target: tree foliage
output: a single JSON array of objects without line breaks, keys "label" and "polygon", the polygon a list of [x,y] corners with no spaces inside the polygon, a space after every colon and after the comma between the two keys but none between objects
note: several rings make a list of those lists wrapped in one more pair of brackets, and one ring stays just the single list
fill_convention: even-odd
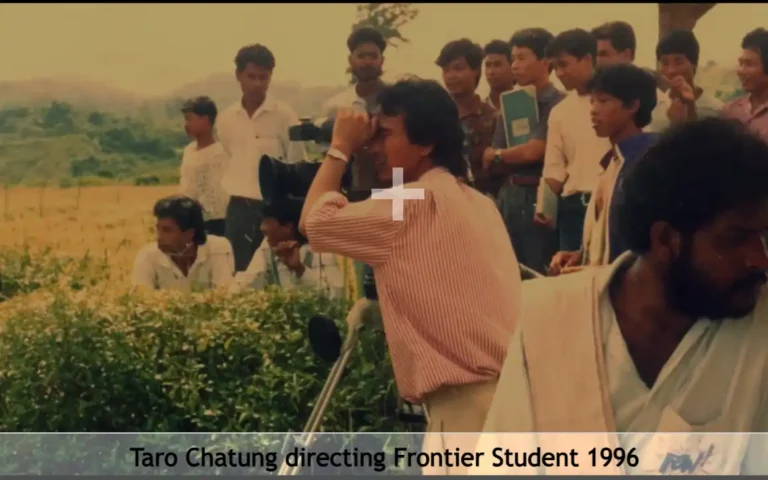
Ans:
[{"label": "tree foliage", "polygon": [[357,20],[352,29],[353,31],[358,28],[366,26],[373,27],[382,33],[388,45],[397,48],[399,43],[409,43],[409,39],[403,36],[401,29],[407,24],[418,16],[419,12],[418,8],[410,3],[366,3],[357,6]]}]

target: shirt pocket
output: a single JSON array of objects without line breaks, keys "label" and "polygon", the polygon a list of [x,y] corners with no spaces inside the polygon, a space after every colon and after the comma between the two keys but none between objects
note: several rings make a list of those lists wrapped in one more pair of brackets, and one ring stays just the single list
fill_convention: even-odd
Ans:
[{"label": "shirt pocket", "polygon": [[666,407],[663,411],[655,433],[635,434],[645,437],[638,455],[640,462],[636,469],[640,474],[715,475],[738,475],[748,444],[748,437],[721,433],[729,431],[725,428],[723,417],[719,416],[701,425],[693,425],[686,422],[672,407]]},{"label": "shirt pocket", "polygon": [[284,160],[285,154],[283,151],[280,140],[277,136],[270,136],[266,137],[258,137],[254,139],[253,144],[255,150],[259,157],[262,155],[266,155],[278,159]]}]

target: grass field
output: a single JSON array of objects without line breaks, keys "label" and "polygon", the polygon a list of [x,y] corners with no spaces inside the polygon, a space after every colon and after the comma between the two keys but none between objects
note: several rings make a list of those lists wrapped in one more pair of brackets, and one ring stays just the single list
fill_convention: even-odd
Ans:
[{"label": "grass field", "polygon": [[18,249],[27,244],[33,251],[51,247],[56,254],[78,257],[88,254],[93,257],[106,259],[110,267],[110,278],[114,282],[127,284],[136,251],[146,242],[154,238],[154,220],[151,210],[157,198],[176,192],[176,186],[104,186],[63,189],[45,188],[12,187],[2,190],[0,197],[0,214],[4,218],[0,224],[0,248]]}]

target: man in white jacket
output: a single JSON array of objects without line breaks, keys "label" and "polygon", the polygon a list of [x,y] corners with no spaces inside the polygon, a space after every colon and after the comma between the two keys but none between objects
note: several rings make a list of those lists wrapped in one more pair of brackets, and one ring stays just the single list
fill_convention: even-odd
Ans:
[{"label": "man in white jacket", "polygon": [[[611,264],[566,276],[524,282],[519,326],[513,338],[484,430],[488,432],[768,432],[768,336],[768,292],[765,288],[768,256],[762,234],[768,227],[768,146],[740,124],[710,117],[670,128],[626,176],[619,210],[619,233],[630,249]],[[669,472],[669,454],[702,459],[691,473],[730,474],[768,473],[768,466],[763,462],[768,440],[707,433],[706,443],[701,435],[668,436],[662,435],[628,436],[618,440],[625,451],[635,448],[640,461],[631,466],[645,474]],[[481,440],[480,450],[503,442],[503,438],[488,434]],[[590,448],[601,448],[592,434]],[[510,473],[499,467],[493,474]]]}]

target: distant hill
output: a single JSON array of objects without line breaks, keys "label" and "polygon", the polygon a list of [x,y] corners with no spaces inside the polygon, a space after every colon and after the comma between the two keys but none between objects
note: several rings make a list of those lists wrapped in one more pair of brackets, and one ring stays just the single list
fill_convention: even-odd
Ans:
[{"label": "distant hill", "polygon": [[[298,82],[277,83],[271,84],[269,92],[271,96],[288,104],[296,111],[299,116],[309,116],[319,112],[324,102],[344,89],[344,86],[326,87],[327,86],[303,88]],[[172,98],[187,98],[202,95],[206,95],[212,98],[220,110],[239,100],[241,96],[240,88],[232,73],[221,73],[212,75],[208,78],[185,85],[171,92],[167,97]]]},{"label": "distant hill", "polygon": [[[64,185],[115,182],[150,183],[176,181],[181,150],[189,141],[184,134],[179,109],[181,99],[202,95],[209,95],[222,110],[240,98],[239,87],[232,73],[221,73],[190,83],[158,97],[147,97],[97,82],[79,79],[37,79],[13,82],[0,82],[0,182],[7,184],[54,184]],[[303,88],[298,82],[274,82],[270,88],[271,95],[293,107],[299,116],[309,116],[319,113],[323,102],[347,87],[339,86]],[[697,79],[701,86],[713,92],[725,102],[741,94],[735,70],[710,63],[700,67]]]},{"label": "distant hill", "polygon": [[103,109],[112,111],[129,112],[135,112],[148,103],[148,99],[138,94],[110,86],[103,83],[85,80],[71,79],[33,79],[22,81],[12,81],[0,82],[0,107],[37,106],[47,105],[54,101],[65,102],[85,108]]}]

